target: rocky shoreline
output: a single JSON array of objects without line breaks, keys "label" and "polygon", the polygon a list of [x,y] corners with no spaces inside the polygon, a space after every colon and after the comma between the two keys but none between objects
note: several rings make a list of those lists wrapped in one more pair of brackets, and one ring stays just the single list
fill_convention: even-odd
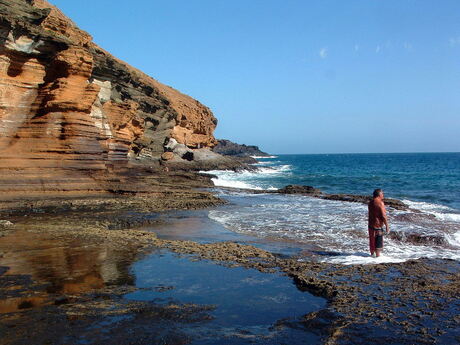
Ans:
[{"label": "rocky shoreline", "polygon": [[[410,344],[416,341],[422,344],[433,344],[458,339],[458,297],[460,290],[459,263],[455,261],[422,259],[395,264],[363,265],[346,266],[323,263],[299,261],[296,257],[285,257],[244,243],[228,242],[203,243],[160,239],[151,231],[145,230],[145,226],[160,221],[154,216],[158,212],[174,209],[192,209],[217,206],[223,202],[207,191],[190,189],[187,175],[175,175],[174,188],[165,184],[155,193],[104,197],[41,201],[10,201],[1,203],[0,219],[10,220],[14,224],[0,228],[0,244],[19,233],[34,234],[39,238],[49,238],[62,244],[83,243],[104,246],[115,252],[125,251],[131,253],[129,262],[153,250],[167,250],[201,260],[208,260],[229,266],[242,266],[268,273],[281,272],[291,277],[297,288],[328,299],[326,309],[308,314],[296,321],[279,321],[274,328],[295,328],[318,333],[324,344],[348,344],[367,343],[378,335],[378,343]],[[139,303],[128,303],[119,296],[135,287],[121,283],[112,286],[89,284],[78,293],[64,290],[43,294],[39,287],[43,280],[30,275],[12,274],[7,267],[3,267],[0,279],[2,301],[9,306],[8,312],[1,314],[0,328],[9,344],[21,344],[29,331],[20,320],[41,320],[54,321],[55,315],[64,316],[62,331],[57,333],[50,343],[58,343],[75,318],[103,321],[113,306],[121,314],[148,309],[146,319],[159,320],[206,317],[206,307],[183,305],[171,310],[165,307]],[[3,244],[0,260],[4,262],[9,256],[8,245]],[[42,324],[35,330],[40,337],[50,337],[44,329]],[[209,186],[209,179],[204,178],[201,182],[195,181],[195,187]],[[180,178],[187,181],[181,186],[176,183]],[[188,343],[184,340],[176,339],[174,343]]]},{"label": "rocky shoreline", "polygon": [[[300,258],[268,251],[244,241],[190,241],[158,238],[148,227],[168,220],[158,216],[172,210],[191,210],[217,207],[225,202],[208,190],[213,184],[210,175],[196,173],[201,170],[226,169],[234,170],[251,169],[252,155],[267,155],[255,146],[240,145],[222,140],[219,146],[213,134],[217,121],[210,109],[196,100],[156,80],[118,59],[95,44],[89,34],[81,30],[57,8],[44,0],[0,0],[0,57],[3,85],[0,95],[3,111],[0,115],[0,322],[1,344],[128,344],[214,344],[213,338],[207,341],[197,338],[195,333],[206,326],[218,306],[204,303],[186,303],[179,300],[158,301],[130,300],[124,297],[131,292],[148,290],[137,285],[132,266],[145,256],[172,253],[190,261],[206,261],[216,265],[256,270],[267,275],[282,274],[290,278],[296,289],[326,299],[326,307],[299,316],[279,319],[269,327],[265,338],[258,340],[256,331],[241,327],[237,335],[225,335],[232,344],[258,343],[262,344],[305,343],[304,336],[309,333],[320,344],[451,344],[459,341],[459,265],[457,261],[425,259],[396,264],[346,266],[304,261]],[[309,186],[288,186],[272,193],[296,193],[324,199],[366,202],[366,196],[327,194]],[[402,210],[408,207],[397,200],[387,200],[389,206]],[[167,291],[175,287],[165,284],[149,288],[158,291]],[[196,277],[205,279],[208,272],[198,272]],[[235,299],[248,298],[243,293]]]}]

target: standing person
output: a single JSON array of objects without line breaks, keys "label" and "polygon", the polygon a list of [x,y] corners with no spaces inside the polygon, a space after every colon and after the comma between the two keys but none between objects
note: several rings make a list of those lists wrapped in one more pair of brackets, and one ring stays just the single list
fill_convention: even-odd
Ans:
[{"label": "standing person", "polygon": [[371,255],[374,256],[379,257],[383,248],[383,225],[385,225],[387,235],[390,231],[387,219],[385,206],[383,201],[384,197],[383,189],[375,189],[373,193],[373,199],[369,202],[368,207],[368,221],[369,243]]}]

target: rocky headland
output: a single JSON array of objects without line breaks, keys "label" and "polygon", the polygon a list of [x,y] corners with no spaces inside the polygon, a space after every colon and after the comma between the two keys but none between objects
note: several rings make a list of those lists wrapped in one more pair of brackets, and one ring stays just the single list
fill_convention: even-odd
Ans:
[{"label": "rocky headland", "polygon": [[269,157],[269,154],[260,150],[258,146],[253,145],[239,144],[233,142],[229,140],[222,139],[218,139],[216,146],[214,146],[212,150],[217,153],[228,156],[243,157]]},{"label": "rocky headland", "polygon": [[[152,190],[142,176],[152,174],[154,170],[198,170],[215,169],[221,165],[225,168],[241,168],[242,162],[216,154],[211,149],[218,143],[213,135],[217,121],[210,109],[196,100],[148,76],[113,56],[95,44],[89,34],[81,30],[57,8],[44,0],[0,0],[0,190],[3,196],[41,193],[58,194],[107,192],[128,183],[139,190]],[[130,174],[137,169],[137,178],[133,179]]]}]

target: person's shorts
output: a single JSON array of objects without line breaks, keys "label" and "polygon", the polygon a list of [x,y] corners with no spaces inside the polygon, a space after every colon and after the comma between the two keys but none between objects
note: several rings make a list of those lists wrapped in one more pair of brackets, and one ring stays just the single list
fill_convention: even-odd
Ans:
[{"label": "person's shorts", "polygon": [[375,238],[375,248],[378,249],[383,249],[383,236],[381,233],[380,235],[376,235]]},{"label": "person's shorts", "polygon": [[383,249],[383,229],[374,229],[375,231],[375,248],[378,249]]}]

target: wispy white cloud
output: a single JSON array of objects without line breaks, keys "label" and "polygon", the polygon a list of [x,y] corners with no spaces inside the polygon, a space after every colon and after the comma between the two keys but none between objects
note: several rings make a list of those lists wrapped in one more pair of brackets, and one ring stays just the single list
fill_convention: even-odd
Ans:
[{"label": "wispy white cloud", "polygon": [[403,46],[405,50],[410,51],[414,50],[413,49],[413,45],[412,44],[408,42],[404,42]]},{"label": "wispy white cloud", "polygon": [[460,46],[460,36],[456,36],[458,37],[451,37],[449,40],[449,44],[451,47],[455,47]]},{"label": "wispy white cloud", "polygon": [[328,48],[326,47],[324,47],[320,49],[318,53],[321,58],[324,59],[328,56]]},{"label": "wispy white cloud", "polygon": [[377,53],[379,53],[381,51],[382,47],[379,45],[377,45],[375,51]]},{"label": "wispy white cloud", "polygon": [[357,51],[360,49],[360,46],[357,44],[354,45],[354,50]]}]

